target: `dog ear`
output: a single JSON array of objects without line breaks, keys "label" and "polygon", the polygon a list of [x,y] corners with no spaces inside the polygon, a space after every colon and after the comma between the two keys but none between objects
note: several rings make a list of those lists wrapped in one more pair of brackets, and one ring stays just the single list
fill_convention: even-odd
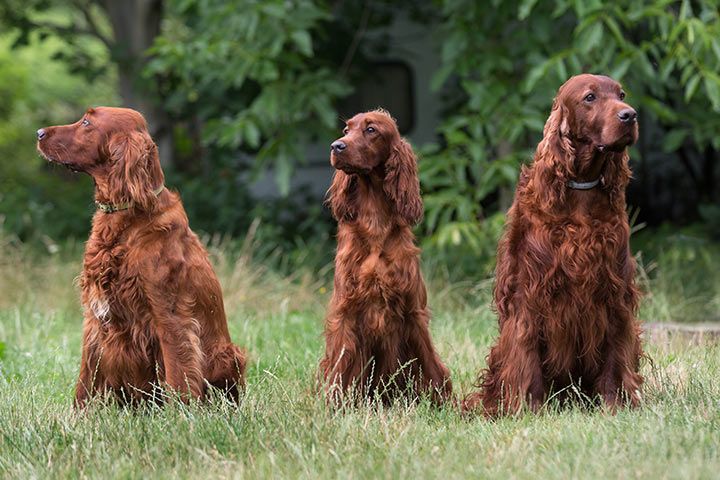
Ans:
[{"label": "dog ear", "polygon": [[567,109],[556,97],[553,103],[551,113],[546,122],[543,132],[544,137],[538,145],[534,159],[533,168],[536,172],[534,190],[544,206],[550,207],[559,202],[563,201],[566,190],[566,185],[569,180],[574,177],[575,164],[575,151],[570,138],[570,131],[568,113]]},{"label": "dog ear", "polygon": [[143,131],[133,131],[128,133],[121,133],[111,136],[107,148],[113,165],[109,182],[113,200],[119,203],[131,202],[136,207],[145,211],[151,211],[157,203],[157,196],[153,191],[164,183],[164,177],[159,162],[157,148],[148,133]]},{"label": "dog ear", "polygon": [[348,174],[340,170],[336,170],[333,179],[332,183],[326,194],[326,203],[329,207],[334,218],[338,221],[345,221],[353,219],[356,215],[356,205],[354,205],[354,192],[357,181],[354,175]]},{"label": "dog ear", "polygon": [[400,138],[393,145],[390,155],[385,164],[385,177],[383,186],[386,194],[393,204],[395,211],[411,226],[418,224],[422,219],[424,212],[417,170],[417,159],[410,144],[404,138]]}]

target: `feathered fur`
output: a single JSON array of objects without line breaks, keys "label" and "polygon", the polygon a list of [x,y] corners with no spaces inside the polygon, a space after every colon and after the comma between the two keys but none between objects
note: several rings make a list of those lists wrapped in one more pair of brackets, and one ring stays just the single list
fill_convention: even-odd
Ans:
[{"label": "feathered fur", "polygon": [[91,234],[86,246],[80,283],[85,317],[80,372],[76,390],[76,405],[84,405],[91,396],[105,392],[115,393],[120,400],[129,401],[150,398],[161,402],[164,398],[158,387],[169,387],[184,399],[204,397],[208,385],[219,387],[235,400],[244,383],[245,353],[231,342],[226,322],[221,289],[202,244],[189,227],[188,220],[178,195],[166,189],[155,195],[164,180],[156,147],[148,133],[145,121],[139,113],[128,109],[100,107],[88,111],[82,120],[70,125],[45,128],[37,148],[50,160],[91,175],[95,183],[96,201],[128,208],[112,213],[98,212],[94,215]]},{"label": "feathered fur", "polygon": [[[499,337],[488,355],[488,366],[480,375],[478,392],[465,399],[465,409],[479,409],[490,416],[517,412],[524,404],[535,411],[546,401],[551,391],[559,392],[573,383],[590,398],[600,397],[611,409],[624,404],[638,405],[643,380],[638,371],[641,354],[640,331],[635,315],[638,306],[639,292],[635,285],[635,263],[629,248],[630,231],[625,204],[625,189],[630,179],[627,146],[637,140],[636,112],[623,102],[624,94],[618,84],[607,77],[583,75],[569,79],[558,93],[531,166],[522,168],[514,202],[508,213],[506,230],[499,244],[494,299],[499,319]],[[601,185],[591,190],[575,190],[568,187],[569,180],[589,181],[602,177]],[[620,121],[623,111],[632,116],[632,121]]]},{"label": "feathered fur", "polygon": [[439,402],[451,395],[449,372],[438,357],[430,338],[426,290],[419,263],[420,252],[411,229],[421,219],[423,210],[417,174],[417,162],[411,147],[400,135],[392,118],[385,111],[375,111],[357,115],[348,121],[345,136],[334,143],[331,163],[337,168],[328,195],[328,202],[338,225],[334,289],[325,324],[326,349],[320,367],[329,398],[335,401],[353,389],[357,399],[371,397],[377,393],[386,402],[401,394],[417,395],[426,392]]}]

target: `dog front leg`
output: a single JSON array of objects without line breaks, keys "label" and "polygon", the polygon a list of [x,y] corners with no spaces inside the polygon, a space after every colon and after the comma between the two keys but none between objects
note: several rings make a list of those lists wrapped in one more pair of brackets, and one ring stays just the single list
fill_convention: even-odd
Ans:
[{"label": "dog front leg", "polygon": [[545,388],[538,342],[538,333],[534,327],[537,323],[528,316],[519,315],[515,318],[509,318],[504,322],[496,345],[492,347],[488,356],[488,368],[482,372],[479,382],[480,391],[469,396],[464,403],[464,410],[472,410],[482,405],[485,414],[492,417],[504,414],[517,414],[525,404],[533,411],[537,411],[545,400]]},{"label": "dog front leg", "polygon": [[105,379],[100,364],[102,351],[101,346],[99,321],[91,314],[86,314],[83,329],[83,335],[81,359],[79,376],[75,390],[75,398],[74,403],[77,408],[83,408],[92,396],[105,388]]},{"label": "dog front leg", "polygon": [[440,404],[450,399],[452,392],[452,384],[449,370],[442,362],[433,345],[429,329],[429,313],[424,309],[412,314],[409,320],[410,330],[408,339],[412,350],[419,364],[421,371],[421,388],[425,391],[430,390],[434,402]]},{"label": "dog front leg", "polygon": [[320,368],[328,401],[337,405],[350,389],[355,389],[353,393],[360,396],[365,386],[361,377],[363,369],[363,360],[359,351],[355,335],[348,324],[350,320],[332,315],[327,318],[325,333],[326,349],[325,354],[320,363]]},{"label": "dog front leg", "polygon": [[606,343],[606,354],[601,372],[594,386],[595,393],[601,396],[606,406],[613,412],[624,405],[636,408],[640,402],[640,389],[644,380],[639,371],[639,360],[642,354],[639,328],[630,312],[623,315],[616,315],[615,319],[619,323],[619,327],[610,332],[611,337]]},{"label": "dog front leg", "polygon": [[200,399],[204,396],[203,366],[204,360],[197,324],[190,316],[182,317],[169,315],[156,319],[156,333],[159,341],[164,369],[164,383],[172,390],[180,394],[182,400],[186,402],[191,398]]}]

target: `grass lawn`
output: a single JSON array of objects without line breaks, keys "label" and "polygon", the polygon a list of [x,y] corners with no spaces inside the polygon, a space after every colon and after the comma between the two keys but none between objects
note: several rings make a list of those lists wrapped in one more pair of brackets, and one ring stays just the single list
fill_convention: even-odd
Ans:
[{"label": "grass lawn", "polygon": [[[232,261],[216,249],[213,256],[223,283],[232,339],[249,350],[248,389],[239,407],[217,399],[205,405],[173,405],[136,411],[98,404],[79,414],[71,407],[80,354],[81,315],[73,279],[79,272],[79,254],[38,255],[0,245],[0,347],[0,441],[0,475],[7,478],[84,477],[163,478],[167,477],[352,478],[716,478],[720,469],[720,347],[712,344],[690,345],[678,340],[645,346],[651,361],[644,362],[643,373],[647,378],[642,408],[610,415],[602,411],[548,408],[548,413],[490,422],[480,418],[464,419],[453,408],[435,409],[426,402],[383,408],[360,408],[344,413],[331,412],[313,391],[314,375],[322,347],[321,326],[330,283],[325,275],[299,274],[291,278],[277,276],[246,260]],[[450,287],[430,272],[434,338],[441,355],[451,369],[457,394],[467,394],[496,332],[495,318],[487,305],[489,280],[476,285],[455,284]],[[644,319],[671,320],[657,316],[674,312],[678,303],[667,299],[677,290],[671,287],[648,296],[641,313]],[[717,302],[717,278],[704,280],[711,291],[704,303]]]}]

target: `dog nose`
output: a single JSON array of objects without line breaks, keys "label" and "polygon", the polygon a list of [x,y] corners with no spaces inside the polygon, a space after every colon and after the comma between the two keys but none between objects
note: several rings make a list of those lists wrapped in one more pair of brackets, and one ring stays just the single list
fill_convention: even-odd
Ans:
[{"label": "dog nose", "polygon": [[337,153],[341,152],[346,149],[347,146],[343,141],[337,140],[331,144],[331,150]]},{"label": "dog nose", "polygon": [[637,113],[633,108],[628,108],[620,111],[617,115],[621,122],[626,123],[632,123],[636,121],[637,117]]},{"label": "dog nose", "polygon": [[37,130],[37,136],[38,140],[42,140],[46,135],[46,133],[44,129],[42,128]]}]

